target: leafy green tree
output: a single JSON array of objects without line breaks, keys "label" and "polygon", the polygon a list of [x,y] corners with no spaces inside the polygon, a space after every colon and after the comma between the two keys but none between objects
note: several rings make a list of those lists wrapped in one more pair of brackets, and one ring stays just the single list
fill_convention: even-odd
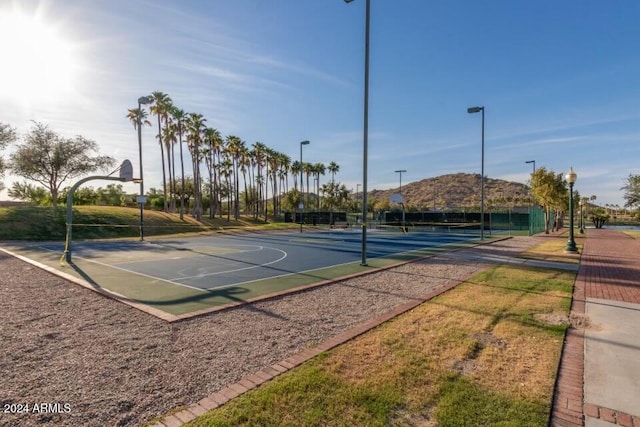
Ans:
[{"label": "leafy green tree", "polygon": [[568,190],[564,181],[562,174],[556,174],[552,171],[547,171],[545,167],[540,167],[532,174],[531,185],[531,190],[536,200],[543,207],[545,218],[545,233],[549,235],[549,226],[551,211],[556,210],[556,218],[559,218],[562,212],[566,209],[567,205]]},{"label": "leafy green tree", "polygon": [[20,182],[14,182],[12,186],[8,191],[8,195],[13,198],[38,205],[42,205],[47,204],[49,200],[47,192],[45,188],[39,186],[35,186],[26,182],[18,183]]},{"label": "leafy green tree", "polygon": [[[0,123],[0,152],[4,149],[10,144],[14,142],[17,138],[16,130],[10,126],[4,123]],[[0,179],[4,177],[4,173],[6,169],[6,165],[4,159],[0,155]],[[4,183],[0,180],[0,191],[4,188]]]},{"label": "leafy green tree", "polygon": [[126,194],[121,184],[110,184],[105,188],[100,187],[96,190],[97,202],[107,205],[112,206],[117,206],[122,204],[123,197],[126,198]]},{"label": "leafy green tree", "polygon": [[98,144],[79,135],[73,138],[64,138],[53,131],[46,125],[36,122],[31,130],[26,136],[23,144],[19,144],[16,150],[11,156],[11,169],[14,174],[40,184],[49,189],[54,207],[57,205],[59,191],[63,183],[71,179],[113,166],[116,160],[110,156],[93,155],[98,152]]}]

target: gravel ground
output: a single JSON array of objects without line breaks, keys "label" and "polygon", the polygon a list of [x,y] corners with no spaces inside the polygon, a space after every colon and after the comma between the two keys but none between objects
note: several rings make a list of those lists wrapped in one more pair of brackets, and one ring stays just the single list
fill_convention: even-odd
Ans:
[{"label": "gravel ground", "polygon": [[[383,313],[411,299],[475,273],[488,266],[476,260],[450,259],[440,256],[377,273],[262,302],[209,315],[171,325],[139,311],[73,284],[0,252],[0,357],[0,425],[123,426],[138,425],[182,405],[190,404],[237,381],[246,375],[283,359]],[[536,244],[537,238],[518,237],[467,250],[487,254],[514,255]],[[26,403],[30,413],[10,414]]]}]

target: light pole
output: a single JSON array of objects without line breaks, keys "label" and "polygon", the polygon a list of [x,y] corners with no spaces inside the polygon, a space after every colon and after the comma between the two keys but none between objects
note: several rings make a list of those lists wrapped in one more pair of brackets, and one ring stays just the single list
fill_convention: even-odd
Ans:
[{"label": "light pole", "polygon": [[484,106],[469,107],[466,111],[470,114],[482,112],[482,137],[481,160],[481,240],[484,240],[484,183],[484,128],[485,114],[485,110]]},{"label": "light pole", "polygon": [[[399,173],[399,193],[401,197],[402,195],[402,173],[406,173],[408,171],[404,170],[396,170],[395,173]],[[402,227],[403,231],[405,231],[404,226],[405,228],[405,216],[404,201],[402,201]]]},{"label": "light pole", "polygon": [[138,112],[137,117],[138,139],[139,150],[140,186],[140,194],[139,198],[140,208],[140,218],[139,231],[140,241],[144,241],[144,206],[145,202],[144,191],[143,170],[142,157],[141,128],[142,124],[142,104],[146,105],[152,102],[150,98],[145,96],[141,96],[143,97],[138,98]]},{"label": "light pole", "polygon": [[526,164],[533,164],[533,174],[535,174],[536,168],[535,164],[535,160],[531,160],[529,161],[525,161]]},{"label": "light pole", "polygon": [[436,185],[436,180],[434,177],[433,186],[433,207],[434,213],[436,210],[437,190]]},{"label": "light pole", "polygon": [[581,198],[579,202],[580,210],[580,225],[579,232],[580,234],[584,234],[584,209],[583,211],[584,203],[585,198]]},{"label": "light pole", "polygon": [[303,145],[307,145],[311,142],[307,140],[300,142],[300,191],[301,189],[300,196],[300,201],[299,205],[300,213],[300,234],[301,232],[302,234],[304,205],[302,201],[303,179],[303,170],[302,153],[302,149]]},{"label": "light pole", "polygon": [[576,244],[574,238],[574,233],[573,226],[574,228],[573,211],[573,187],[577,179],[577,175],[571,167],[569,172],[565,176],[566,181],[569,183],[569,223],[570,221],[569,230],[569,237],[566,246],[564,250],[565,253],[576,253],[578,252]]},{"label": "light pole", "polygon": [[[368,121],[369,87],[369,62],[370,28],[370,0],[366,0],[365,13],[365,55],[364,78],[364,109],[363,132],[363,176],[362,217],[362,231],[361,254],[361,265],[366,267],[367,263],[366,251],[367,227],[367,186],[368,142]],[[348,4],[354,0],[343,0]]]}]

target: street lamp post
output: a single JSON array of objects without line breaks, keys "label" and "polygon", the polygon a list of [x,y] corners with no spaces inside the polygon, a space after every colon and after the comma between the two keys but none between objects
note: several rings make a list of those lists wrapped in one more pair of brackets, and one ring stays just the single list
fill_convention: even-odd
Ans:
[{"label": "street lamp post", "polygon": [[581,198],[579,202],[580,210],[580,225],[579,232],[580,234],[584,234],[585,233],[584,226],[584,205],[585,199],[583,198]]},{"label": "street lamp post", "polygon": [[142,160],[142,144],[141,140],[142,138],[141,134],[142,118],[142,104],[146,105],[151,103],[151,98],[143,96],[138,99],[137,127],[138,133],[139,156],[140,182],[140,194],[139,198],[140,206],[140,218],[139,231],[140,241],[144,241],[144,203],[145,205],[144,194],[143,167]]},{"label": "street lamp post", "polygon": [[[408,171],[404,170],[396,170],[395,173],[399,173],[399,193],[401,197],[402,195],[402,173],[406,173]],[[405,231],[405,215],[404,200],[400,203],[402,203],[402,230]]]},{"label": "street lamp post", "polygon": [[535,164],[536,162],[535,160],[531,160],[529,161],[525,161],[526,164],[533,164],[533,172],[535,175],[536,168]]},{"label": "street lamp post", "polygon": [[303,219],[304,205],[302,201],[303,179],[303,170],[302,153],[302,149],[303,145],[307,145],[311,142],[307,140],[300,142],[300,191],[301,189],[300,196],[300,201],[299,205],[300,213],[300,233],[302,233],[303,229],[302,230],[303,224]]},{"label": "street lamp post", "polygon": [[481,159],[481,236],[481,240],[484,240],[484,229],[485,225],[484,220],[484,179],[485,181],[484,172],[484,130],[485,114],[485,110],[484,106],[469,107],[466,111],[470,114],[482,112],[482,136]]},{"label": "street lamp post", "polygon": [[573,187],[577,179],[577,175],[571,167],[569,172],[565,176],[566,181],[569,183],[569,223],[570,221],[569,230],[569,237],[566,246],[564,250],[565,253],[577,253],[578,251],[574,238],[574,234],[573,203]]},{"label": "street lamp post", "polygon": [[[367,235],[367,179],[368,171],[367,167],[368,163],[368,115],[369,93],[369,62],[370,28],[370,0],[366,0],[365,13],[365,54],[364,77],[364,108],[363,131],[363,176],[362,217],[362,231],[361,254],[361,265],[366,267],[367,263],[366,251]],[[354,0],[343,0],[348,4]]]}]

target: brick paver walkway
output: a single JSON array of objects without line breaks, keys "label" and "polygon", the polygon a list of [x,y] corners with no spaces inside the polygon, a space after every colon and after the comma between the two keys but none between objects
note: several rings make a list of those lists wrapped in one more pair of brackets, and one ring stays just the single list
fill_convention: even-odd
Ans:
[{"label": "brick paver walkway", "polygon": [[[602,229],[601,230],[589,229],[574,291],[571,311],[573,316],[584,316],[586,298],[598,298],[640,304],[640,239],[634,239],[619,231]],[[567,334],[557,381],[550,425],[568,427],[585,426],[584,417],[587,416],[616,425],[640,427],[640,419],[629,414],[602,407],[583,401],[584,351],[584,330],[571,328]],[[636,372],[630,375],[640,375]]]}]

